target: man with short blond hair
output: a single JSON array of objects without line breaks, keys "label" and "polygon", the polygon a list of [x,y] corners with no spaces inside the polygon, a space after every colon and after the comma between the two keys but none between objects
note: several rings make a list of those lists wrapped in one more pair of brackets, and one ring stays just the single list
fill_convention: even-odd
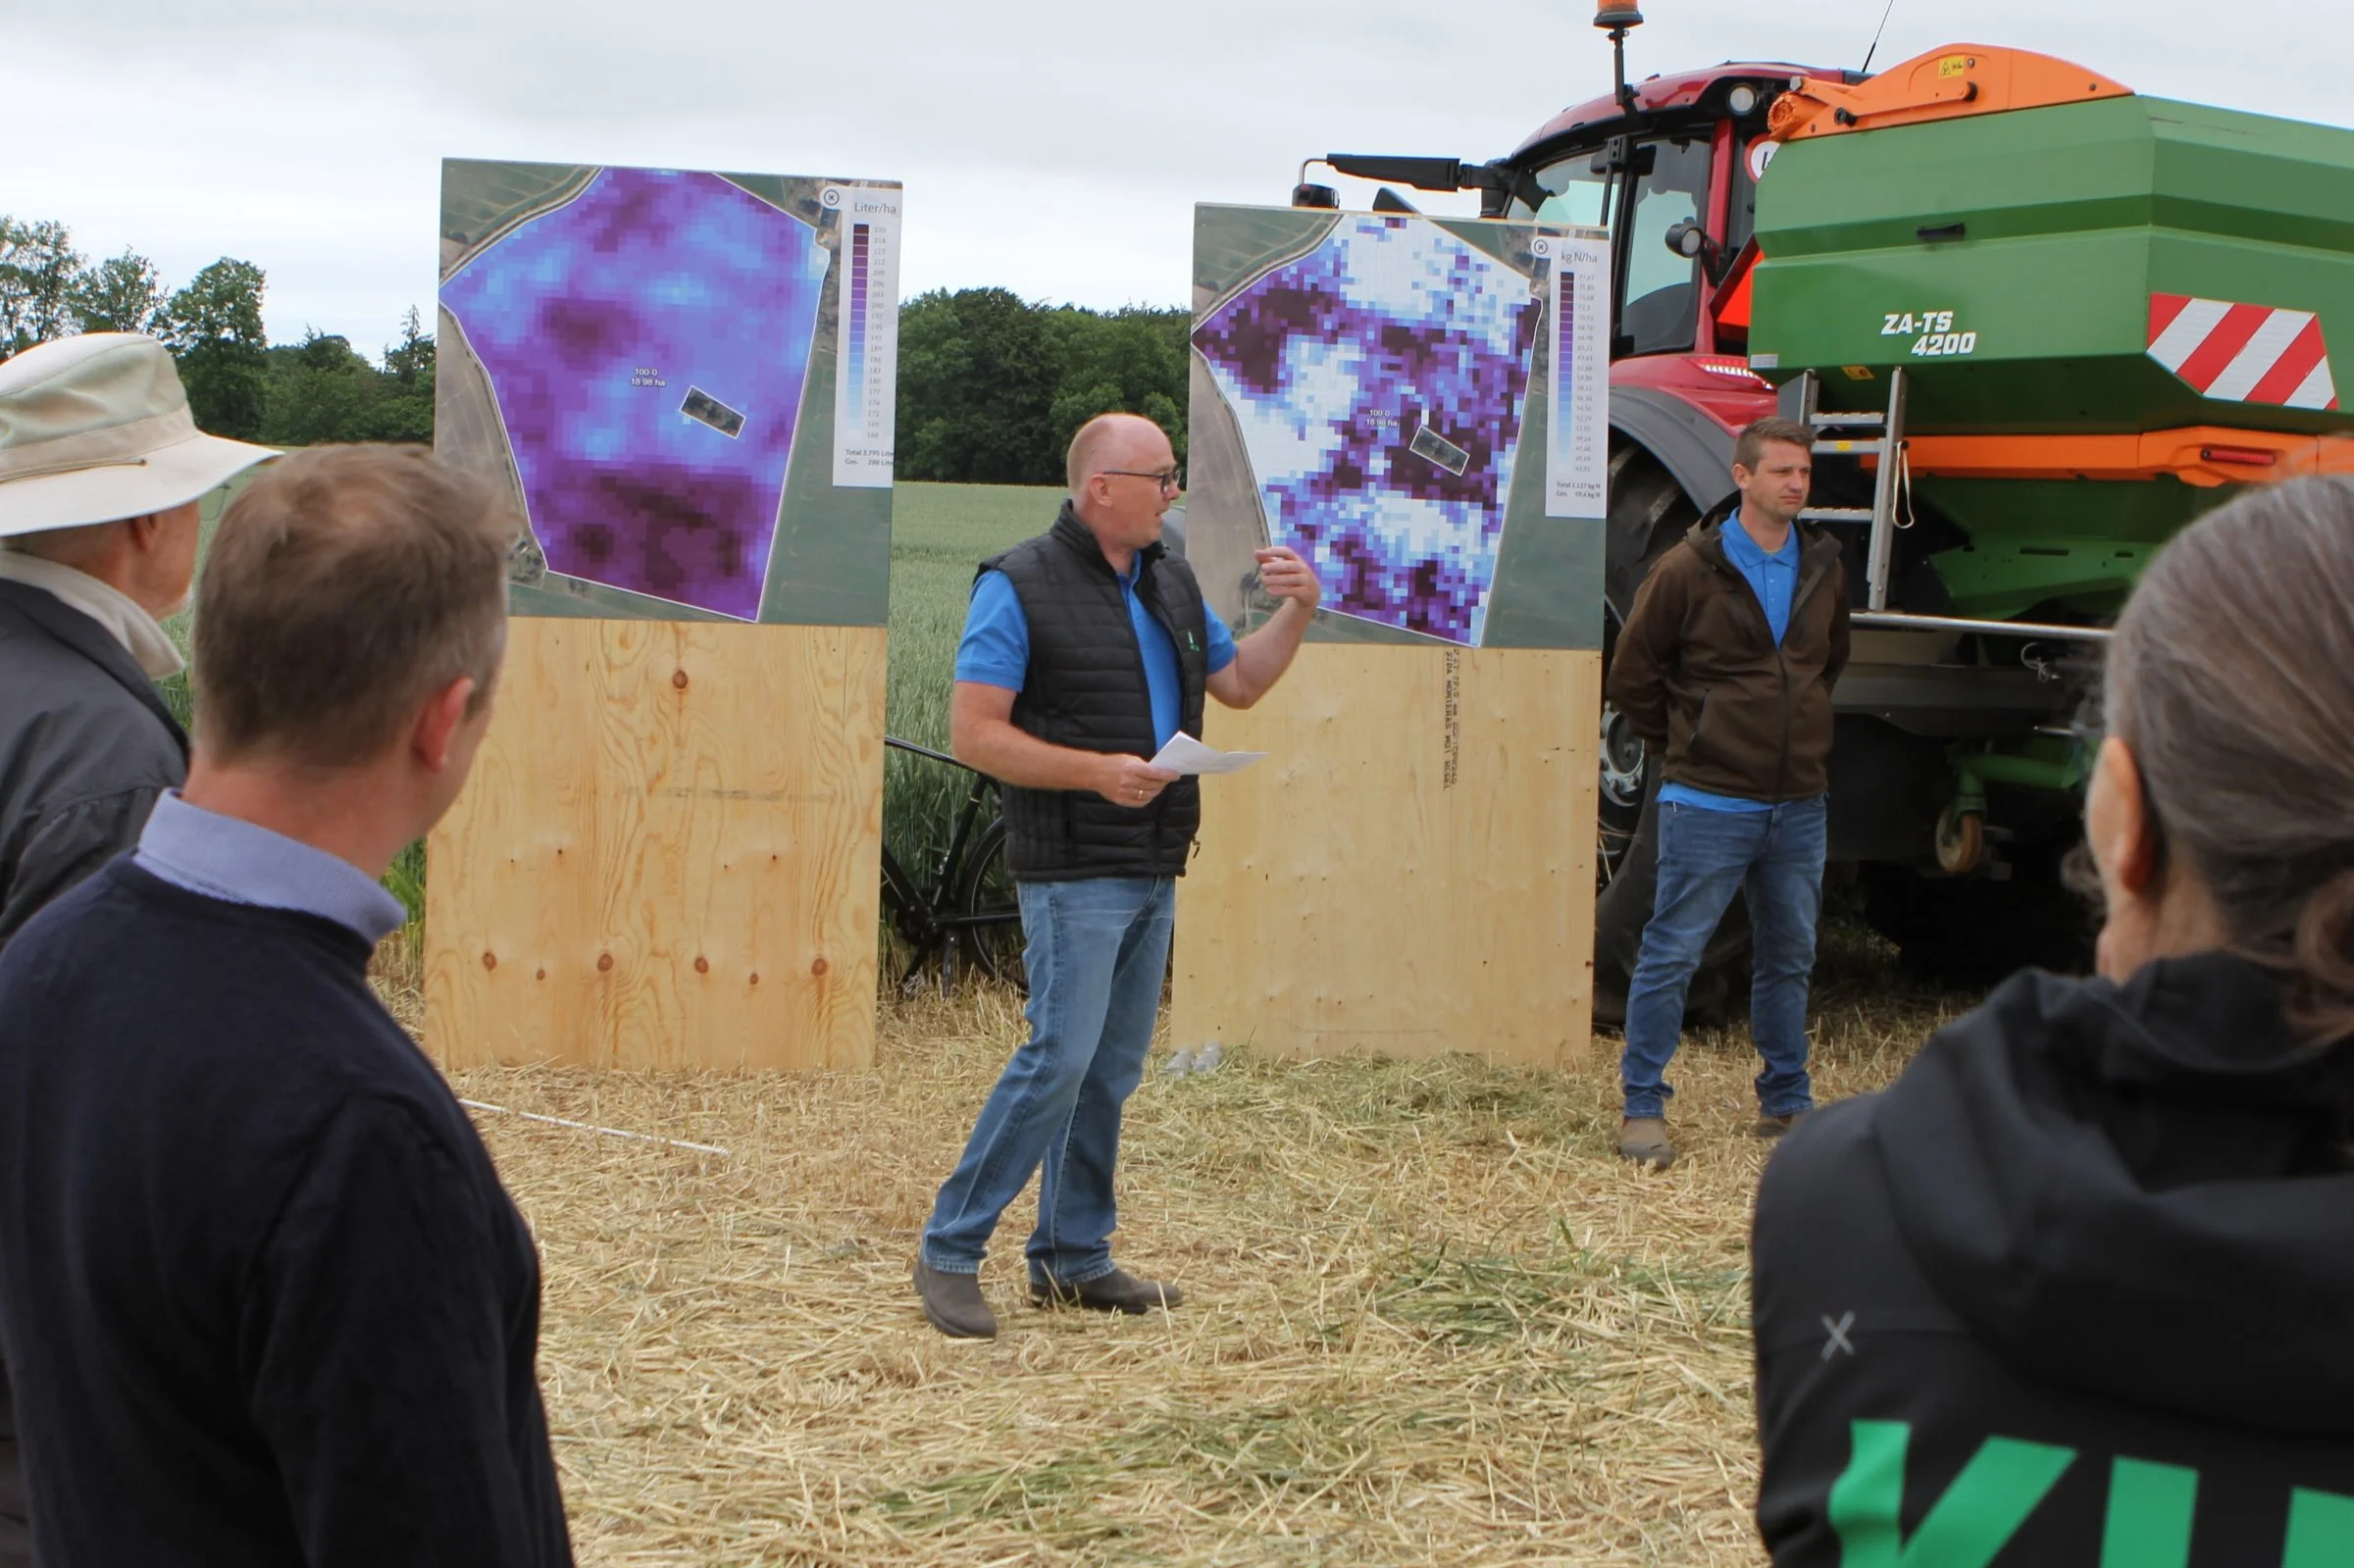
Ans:
[{"label": "man with short blond hair", "polygon": [[1200,817],[1198,784],[1150,762],[1181,731],[1199,738],[1205,695],[1237,709],[1254,705],[1287,670],[1321,597],[1313,572],[1288,547],[1258,550],[1259,579],[1280,606],[1268,623],[1238,643],[1205,605],[1191,569],[1161,543],[1163,520],[1183,481],[1166,433],[1146,418],[1108,414],[1081,428],[1068,450],[1070,495],[1049,531],[980,565],[956,664],[950,733],[957,757],[1003,783],[1010,856],[1027,944],[1031,1036],[1005,1068],[937,1201],[912,1270],[918,1298],[933,1325],[951,1338],[994,1338],[998,1320],[979,1290],[978,1271],[999,1216],[1036,1172],[1041,1174],[1040,1221],[1025,1250],[1033,1303],[1137,1313],[1179,1304],[1177,1286],[1134,1278],[1111,1261],[1121,1106],[1139,1082],[1157,1014],[1173,921],[1174,878],[1183,874]]},{"label": "man with short blond hair", "polygon": [[542,1568],[572,1561],[536,1371],[540,1278],[533,1241],[462,1108],[368,985],[370,955],[405,913],[379,882],[393,855],[426,833],[456,797],[486,729],[504,643],[505,559],[517,523],[495,491],[412,448],[330,447],[302,452],[257,480],[227,511],[203,573],[195,632],[196,738],[185,789],[159,800],[136,847],[33,919],[0,958],[0,1339],[16,1371],[36,1551],[42,1566],[351,1563]]},{"label": "man with short blond hair", "polygon": [[1619,1152],[1629,1160],[1663,1169],[1675,1158],[1663,1115],[1672,1089],[1663,1076],[1680,1041],[1685,996],[1710,937],[1734,897],[1745,890],[1755,944],[1751,1034],[1760,1056],[1758,1137],[1777,1138],[1813,1107],[1806,1018],[1827,841],[1827,772],[1834,732],[1832,691],[1848,658],[1849,607],[1840,540],[1798,522],[1811,486],[1813,432],[1803,424],[1770,418],[1749,426],[1737,438],[1732,469],[1740,505],[1722,524],[1697,526],[1653,567],[1616,640],[1607,682],[1610,700],[1665,765],[1658,802],[1658,889],[1629,987],[1622,1067],[1624,1106]]}]

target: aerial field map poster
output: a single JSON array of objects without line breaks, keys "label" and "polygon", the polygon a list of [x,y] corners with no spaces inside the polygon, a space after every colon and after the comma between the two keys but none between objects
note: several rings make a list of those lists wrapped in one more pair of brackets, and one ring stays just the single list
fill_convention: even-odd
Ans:
[{"label": "aerial field map poster", "polygon": [[887,614],[901,188],[893,182],[662,170],[447,160],[442,178],[436,450],[447,460],[506,483],[531,526],[511,572],[517,614],[845,626],[884,624]]},{"label": "aerial field map poster", "polygon": [[1292,545],[1316,569],[1325,592],[1319,638],[1471,647],[1600,648],[1607,453],[1608,244],[1600,233],[1509,222],[1205,205],[1197,208],[1187,547],[1212,606],[1241,632],[1272,610],[1256,587],[1252,551],[1269,542]]}]

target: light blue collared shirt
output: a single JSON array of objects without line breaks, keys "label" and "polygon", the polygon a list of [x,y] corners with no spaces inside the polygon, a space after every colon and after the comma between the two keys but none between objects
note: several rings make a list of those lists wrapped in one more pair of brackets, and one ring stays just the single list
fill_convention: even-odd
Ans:
[{"label": "light blue collared shirt", "polygon": [[372,878],[343,859],[252,823],[193,806],[173,790],[159,797],[134,853],[134,863],[142,870],[181,888],[229,902],[307,913],[341,925],[372,946],[406,921],[406,907]]},{"label": "light blue collared shirt", "polygon": [[1719,532],[1725,556],[1752,587],[1766,615],[1771,634],[1777,645],[1785,638],[1790,618],[1802,552],[1797,528],[1791,527],[1780,549],[1768,555],[1750,533],[1738,510]]}]

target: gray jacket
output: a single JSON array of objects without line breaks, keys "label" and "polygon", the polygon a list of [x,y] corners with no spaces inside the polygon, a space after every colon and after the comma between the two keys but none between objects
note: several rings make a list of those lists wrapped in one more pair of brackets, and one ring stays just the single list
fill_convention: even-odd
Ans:
[{"label": "gray jacket", "polygon": [[39,588],[0,579],[0,948],[39,909],[136,842],[156,798],[185,779],[188,739],[154,685],[124,646],[97,623]]}]

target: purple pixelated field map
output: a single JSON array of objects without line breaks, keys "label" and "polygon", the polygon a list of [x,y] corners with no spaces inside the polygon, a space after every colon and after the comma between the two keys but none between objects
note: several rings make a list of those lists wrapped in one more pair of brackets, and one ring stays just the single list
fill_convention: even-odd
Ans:
[{"label": "purple pixelated field map", "polygon": [[713,174],[603,168],[566,204],[523,221],[444,278],[439,298],[488,377],[536,536],[553,572],[747,621],[758,618],[830,257],[809,226]]},{"label": "purple pixelated field map", "polygon": [[1423,219],[1370,215],[1344,217],[1314,250],[1272,268],[1223,302],[1197,328],[1193,339],[1237,423],[1264,509],[1270,539],[1297,548],[1318,573],[1330,610],[1467,645],[1479,643],[1505,518],[1542,302],[1528,278]]}]

